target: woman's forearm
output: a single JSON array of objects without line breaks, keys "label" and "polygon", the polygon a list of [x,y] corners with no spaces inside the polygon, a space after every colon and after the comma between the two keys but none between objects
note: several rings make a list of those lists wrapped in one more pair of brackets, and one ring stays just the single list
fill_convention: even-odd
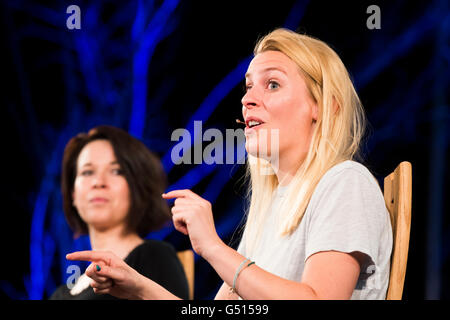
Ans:
[{"label": "woman's forearm", "polygon": [[145,300],[182,300],[170,292],[152,280],[143,276],[139,282],[138,289],[136,293],[137,295],[136,299]]},{"label": "woman's forearm", "polygon": [[[257,266],[257,262],[248,267],[247,266],[250,261],[247,261],[237,277],[235,287],[238,295],[245,299],[256,300],[263,299],[267,300],[272,299],[303,299],[310,300],[318,298],[313,289],[308,285],[301,283],[284,279],[268,272]],[[207,251],[204,257],[212,266],[225,283],[232,287],[235,274],[241,264],[246,258],[233,249],[227,246],[223,242]]]}]

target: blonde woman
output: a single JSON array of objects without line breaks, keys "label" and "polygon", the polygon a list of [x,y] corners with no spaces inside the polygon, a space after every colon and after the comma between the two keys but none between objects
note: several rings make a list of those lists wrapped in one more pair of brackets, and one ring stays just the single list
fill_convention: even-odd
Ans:
[{"label": "blonde woman", "polygon": [[[353,160],[357,155],[365,124],[363,109],[344,65],[335,52],[322,41],[284,29],[277,29],[260,40],[255,47],[254,56],[246,74],[246,93],[242,99],[247,151],[249,155],[250,203],[244,234],[237,251],[224,244],[216,233],[210,203],[189,190],[176,190],[162,195],[166,199],[176,198],[172,212],[175,229],[189,236],[194,251],[209,262],[224,282],[215,299],[384,299],[387,290],[392,242],[392,229],[381,191],[375,179],[364,166]],[[69,254],[67,259],[93,261],[87,272],[94,280],[92,284],[96,293],[106,293],[130,299],[174,299],[178,298],[151,280],[140,275],[110,253],[88,251]],[[276,132],[277,142],[273,143],[270,132]]]}]

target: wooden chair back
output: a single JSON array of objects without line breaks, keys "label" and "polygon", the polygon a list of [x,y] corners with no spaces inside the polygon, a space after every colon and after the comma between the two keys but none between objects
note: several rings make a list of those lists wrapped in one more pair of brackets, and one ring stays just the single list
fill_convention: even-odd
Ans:
[{"label": "wooden chair back", "polygon": [[182,265],[187,279],[189,290],[189,299],[193,301],[194,295],[194,269],[195,263],[194,258],[194,254],[192,250],[189,249],[187,250],[177,252],[178,257]]},{"label": "wooden chair back", "polygon": [[410,236],[411,214],[412,184],[412,168],[411,163],[405,161],[400,163],[395,170],[384,179],[384,197],[386,205],[390,215],[393,232],[393,249],[391,259],[391,263],[389,283],[386,300],[401,300],[403,291],[407,262]]}]

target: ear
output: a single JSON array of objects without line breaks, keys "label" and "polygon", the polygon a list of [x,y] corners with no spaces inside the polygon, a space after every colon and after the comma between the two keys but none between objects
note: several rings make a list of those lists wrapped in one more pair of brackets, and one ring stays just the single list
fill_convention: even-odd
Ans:
[{"label": "ear", "polygon": [[318,118],[318,108],[317,103],[314,103],[312,106],[312,118],[314,122],[316,122]]}]

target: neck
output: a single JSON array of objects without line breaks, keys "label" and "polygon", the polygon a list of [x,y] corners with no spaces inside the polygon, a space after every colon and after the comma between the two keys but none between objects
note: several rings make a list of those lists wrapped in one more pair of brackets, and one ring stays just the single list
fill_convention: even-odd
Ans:
[{"label": "neck", "polygon": [[[298,170],[305,160],[307,156],[308,152],[308,148],[300,148],[296,145],[292,145],[284,150],[279,150],[279,154],[278,159],[277,168],[273,168],[277,177],[278,182],[280,186],[284,186],[288,185],[296,174]],[[308,147],[311,142],[312,136],[313,131],[314,133],[315,121],[311,128],[307,141]]]},{"label": "neck", "polygon": [[278,183],[281,186],[285,186],[289,184],[297,172],[297,171],[305,159],[306,155],[302,154],[299,154],[298,149],[292,149],[292,152],[289,153],[285,152],[282,155],[280,152],[279,160],[277,166],[274,170],[277,177]]},{"label": "neck", "polygon": [[125,233],[123,227],[119,227],[102,230],[96,229],[93,227],[89,227],[89,234],[92,250],[97,251],[108,251],[112,252],[120,258],[125,259],[132,250],[143,242],[143,239],[139,237],[136,233]]}]

